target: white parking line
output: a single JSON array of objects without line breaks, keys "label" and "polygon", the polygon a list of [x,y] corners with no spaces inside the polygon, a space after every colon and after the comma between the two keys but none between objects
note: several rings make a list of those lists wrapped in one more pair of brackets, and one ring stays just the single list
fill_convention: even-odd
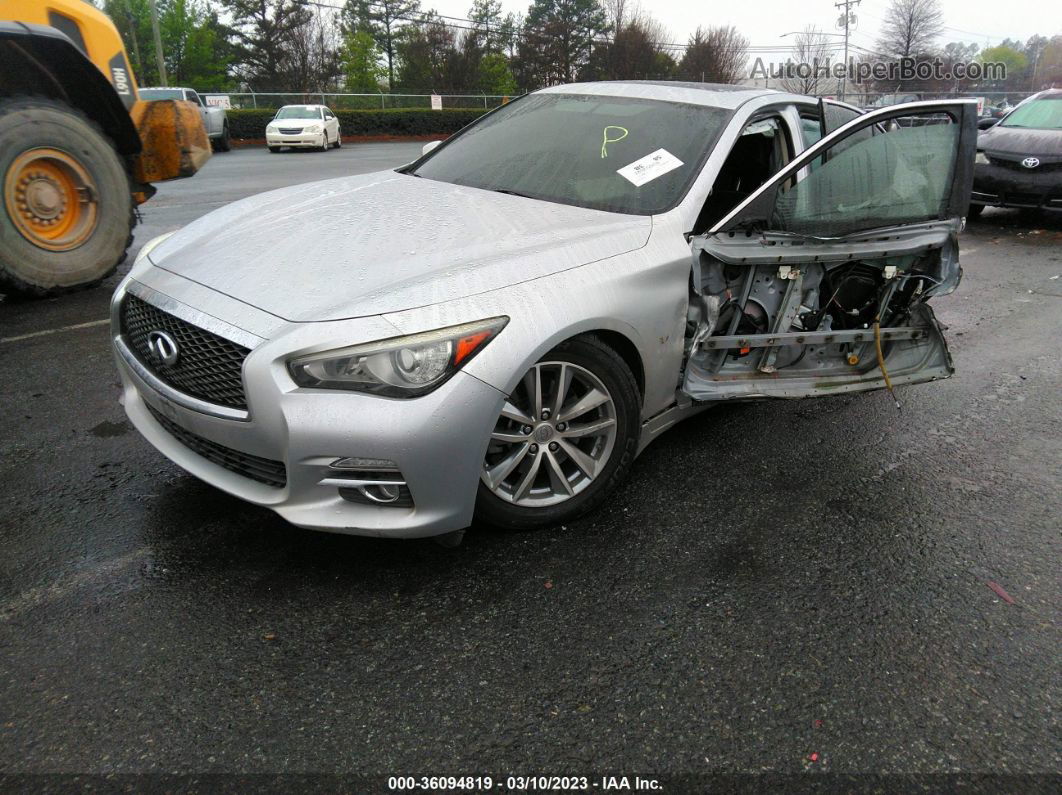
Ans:
[{"label": "white parking line", "polygon": [[39,331],[16,336],[0,338],[0,344],[16,342],[37,337],[50,335],[63,332],[77,330],[99,326],[110,323],[110,318],[99,320]]}]

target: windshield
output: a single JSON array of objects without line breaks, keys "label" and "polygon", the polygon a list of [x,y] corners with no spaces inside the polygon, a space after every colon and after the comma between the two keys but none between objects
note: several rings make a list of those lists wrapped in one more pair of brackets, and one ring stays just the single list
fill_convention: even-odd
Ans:
[{"label": "windshield", "polygon": [[318,108],[311,106],[286,106],[278,111],[275,119],[316,119],[320,118],[320,112]]},{"label": "windshield", "polygon": [[1016,109],[1007,116],[999,125],[1006,127],[1018,127],[1042,129],[1062,129],[1062,96],[1056,96],[1032,101]]},{"label": "windshield", "polygon": [[412,173],[435,180],[601,210],[644,215],[667,211],[681,199],[731,112],[725,109],[645,99],[561,94],[535,94],[503,107],[439,148]]},{"label": "windshield", "polygon": [[144,100],[183,100],[184,96],[182,90],[178,89],[140,89],[138,93],[140,98]]}]

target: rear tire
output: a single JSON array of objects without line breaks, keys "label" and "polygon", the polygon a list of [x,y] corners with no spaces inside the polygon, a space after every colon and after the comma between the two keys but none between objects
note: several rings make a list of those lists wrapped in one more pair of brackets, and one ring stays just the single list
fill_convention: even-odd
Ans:
[{"label": "rear tire", "polygon": [[342,146],[342,142],[341,133],[337,133],[337,138],[334,144],[335,149],[340,149]]},{"label": "rear tire", "polygon": [[214,141],[215,150],[221,152],[229,152],[231,148],[231,141],[229,128],[227,122],[223,126],[222,135]]},{"label": "rear tire", "polygon": [[135,214],[127,169],[112,143],[89,118],[60,102],[40,98],[19,97],[0,102],[0,289],[36,296],[46,296],[93,286],[112,274],[122,261],[131,242]]},{"label": "rear tire", "polygon": [[[537,529],[564,523],[598,507],[627,475],[636,453],[640,431],[640,390],[627,362],[595,336],[589,335],[566,341],[545,355],[514,390],[488,447],[478,491],[475,518],[493,526],[519,530]],[[557,382],[564,380],[562,365],[568,368],[571,385],[561,411],[551,418],[543,414],[541,420],[513,420],[523,412],[533,417],[523,399],[529,394],[528,379],[538,378],[542,406],[556,405]],[[587,405],[584,401],[596,389],[612,401],[582,412],[572,407]],[[542,452],[538,474],[531,474],[536,446]],[[519,453],[524,438],[530,446],[525,453]],[[588,432],[595,425],[604,426],[604,431]],[[592,474],[581,468],[592,462]],[[523,482],[532,483],[520,496]],[[589,387],[578,387],[579,378]],[[578,446],[571,457],[566,451]],[[557,463],[552,472],[550,459]]]}]

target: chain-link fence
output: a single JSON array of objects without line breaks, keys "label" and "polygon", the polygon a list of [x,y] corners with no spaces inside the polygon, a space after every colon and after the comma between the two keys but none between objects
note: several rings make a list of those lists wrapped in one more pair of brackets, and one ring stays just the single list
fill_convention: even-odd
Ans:
[{"label": "chain-link fence", "polygon": [[506,95],[466,94],[408,94],[378,93],[372,94],[313,92],[202,92],[208,102],[217,97],[228,97],[229,107],[236,109],[273,109],[292,104],[323,104],[334,110],[411,109],[429,109],[436,107],[447,109],[488,109],[500,106],[513,97]]}]

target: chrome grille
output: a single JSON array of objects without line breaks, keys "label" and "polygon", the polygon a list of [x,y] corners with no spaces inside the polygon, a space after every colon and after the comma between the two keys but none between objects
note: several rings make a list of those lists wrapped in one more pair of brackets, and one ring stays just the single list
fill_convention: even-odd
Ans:
[{"label": "chrome grille", "polygon": [[279,134],[293,136],[291,135],[298,135],[302,133],[302,128],[279,128]]},{"label": "chrome grille", "polygon": [[145,402],[146,406],[153,417],[165,430],[179,442],[202,457],[226,469],[248,478],[280,489],[286,485],[286,467],[284,463],[241,452],[201,437],[185,429],[168,419]]},{"label": "chrome grille", "polygon": [[[250,350],[169,314],[129,293],[123,300],[120,317],[121,333],[139,361],[162,381],[184,393],[214,404],[246,410],[247,404],[242,379],[242,364]],[[147,337],[154,330],[164,331],[173,338],[179,349],[177,361],[171,365],[162,364],[151,353]]]}]

